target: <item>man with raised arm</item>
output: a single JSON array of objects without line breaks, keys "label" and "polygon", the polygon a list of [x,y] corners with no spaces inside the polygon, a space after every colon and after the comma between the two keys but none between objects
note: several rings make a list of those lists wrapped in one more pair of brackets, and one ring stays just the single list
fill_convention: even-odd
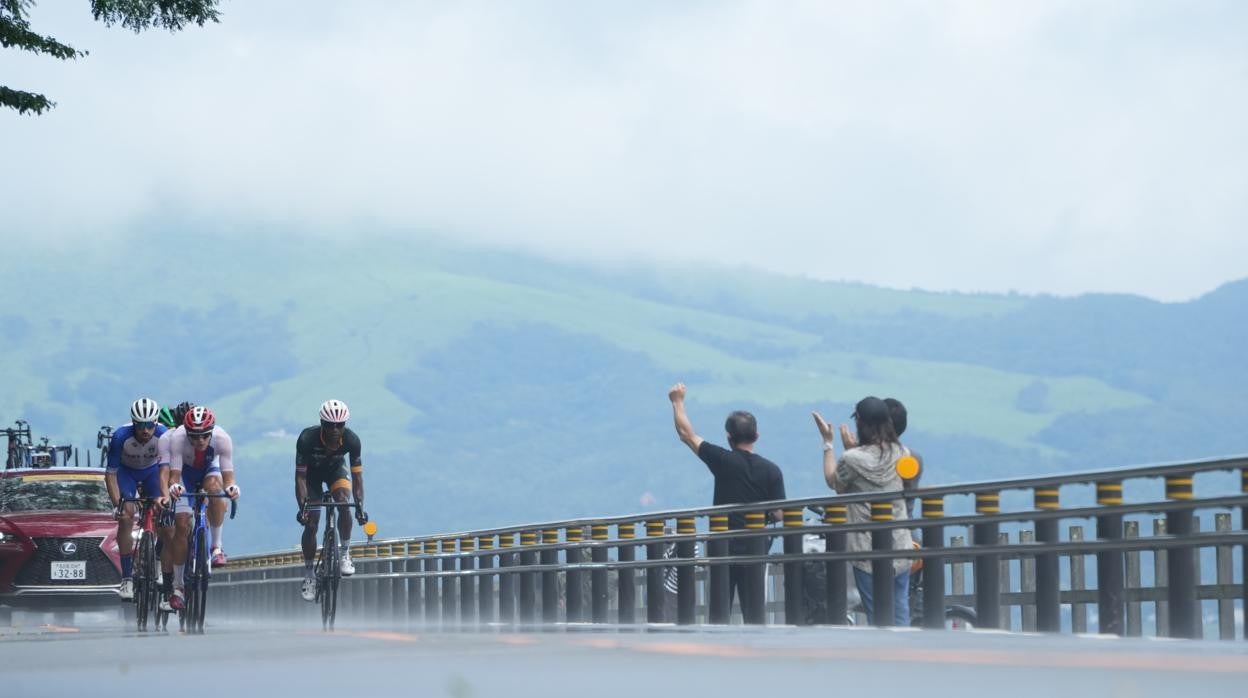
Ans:
[{"label": "man with raised arm", "polygon": [[[726,418],[725,427],[729,450],[706,441],[695,432],[685,410],[686,385],[678,383],[669,390],[677,435],[707,466],[714,478],[713,505],[737,504],[781,500],[786,498],[782,472],[776,464],[753,452],[758,436],[756,419],[750,412],[734,411]],[[762,564],[749,565],[729,565],[729,607],[734,593],[738,596],[744,621],[751,624],[765,624],[765,606],[755,602],[764,597],[758,592],[763,588],[765,568]],[[749,538],[735,538],[730,541],[729,550],[732,555],[762,555],[767,553],[769,538],[761,536]],[[729,514],[729,529],[734,530],[746,528],[744,513]],[[769,512],[769,516],[779,520],[780,512]]]}]

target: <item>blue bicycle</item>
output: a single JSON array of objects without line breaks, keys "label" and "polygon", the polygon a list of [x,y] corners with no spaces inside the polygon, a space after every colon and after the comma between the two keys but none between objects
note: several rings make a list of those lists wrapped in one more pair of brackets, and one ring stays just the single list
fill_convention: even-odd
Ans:
[{"label": "blue bicycle", "polygon": [[[180,496],[190,499],[193,507],[192,518],[192,527],[189,533],[184,579],[185,606],[179,613],[182,632],[194,634],[203,634],[208,583],[211,576],[211,567],[209,556],[208,528],[206,518],[206,506],[208,498],[228,498],[227,493],[213,494],[201,490],[195,493],[184,493]],[[230,519],[234,519],[237,509],[237,500],[231,500]]]}]

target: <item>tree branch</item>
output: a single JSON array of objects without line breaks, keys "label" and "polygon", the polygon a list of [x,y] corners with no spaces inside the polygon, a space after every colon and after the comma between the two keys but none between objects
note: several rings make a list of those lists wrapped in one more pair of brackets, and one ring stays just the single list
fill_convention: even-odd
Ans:
[{"label": "tree branch", "polygon": [[192,23],[202,27],[207,22],[219,22],[219,12],[215,6],[219,0],[91,0],[92,14],[95,20],[103,22],[107,27],[117,24],[137,32],[153,27],[177,31]]},{"label": "tree branch", "polygon": [[10,89],[4,86],[0,86],[0,106],[12,108],[23,114],[30,111],[37,115],[41,114],[55,106],[55,103],[47,99],[44,95]]}]

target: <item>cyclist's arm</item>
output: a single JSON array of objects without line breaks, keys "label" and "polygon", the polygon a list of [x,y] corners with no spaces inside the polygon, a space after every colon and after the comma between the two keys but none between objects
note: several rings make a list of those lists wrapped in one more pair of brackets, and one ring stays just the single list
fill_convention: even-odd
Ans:
[{"label": "cyclist's arm", "polygon": [[114,506],[118,506],[120,497],[115,471],[109,469],[105,474],[105,481],[106,487],[110,501]]},{"label": "cyclist's arm", "polygon": [[235,484],[235,477],[234,473],[232,440],[227,433],[226,438],[220,440],[217,444],[217,462],[222,475],[223,488],[228,488]]},{"label": "cyclist's arm", "polygon": [[297,505],[302,511],[307,495],[307,484],[306,479],[307,463],[297,442],[296,450],[295,469],[295,494]]},{"label": "cyclist's arm", "polygon": [[350,469],[352,477],[352,485],[353,495],[356,503],[362,507],[364,502],[364,484],[362,472],[363,468],[361,457],[361,445],[358,437],[355,437],[350,444]]}]

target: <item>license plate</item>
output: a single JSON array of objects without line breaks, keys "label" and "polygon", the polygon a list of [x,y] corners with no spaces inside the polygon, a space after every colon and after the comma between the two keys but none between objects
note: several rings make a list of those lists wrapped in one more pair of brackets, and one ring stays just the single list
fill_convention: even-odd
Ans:
[{"label": "license plate", "polygon": [[70,561],[68,562],[51,562],[51,579],[55,581],[72,580],[86,580],[86,561]]}]

